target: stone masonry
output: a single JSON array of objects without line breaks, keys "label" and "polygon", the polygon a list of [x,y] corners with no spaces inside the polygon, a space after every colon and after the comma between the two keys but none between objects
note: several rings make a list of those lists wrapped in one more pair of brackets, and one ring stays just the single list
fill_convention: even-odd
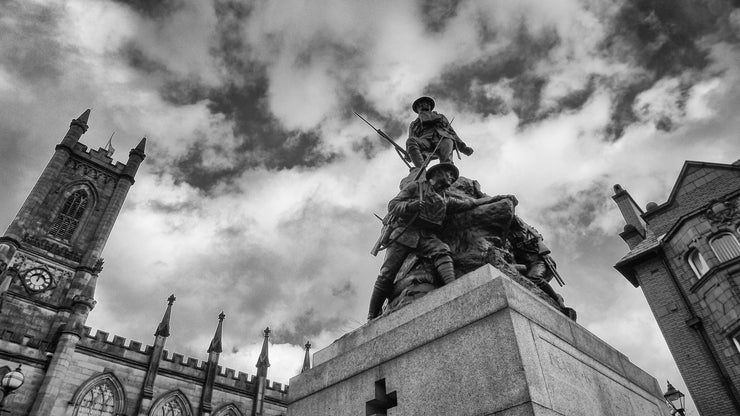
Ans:
[{"label": "stone masonry", "polygon": [[[623,214],[627,224],[621,236],[630,247],[630,252],[614,266],[636,287],[641,287],[698,409],[704,415],[740,415],[740,349],[734,340],[740,332],[740,257],[720,259],[717,254],[718,247],[715,239],[720,235],[736,242],[740,234],[740,164],[720,164],[689,161],[685,164],[667,201],[660,205],[650,203],[646,211],[639,209],[627,192],[617,184],[613,197]],[[704,259],[707,269],[700,274],[692,268],[690,255],[697,252]]]}]

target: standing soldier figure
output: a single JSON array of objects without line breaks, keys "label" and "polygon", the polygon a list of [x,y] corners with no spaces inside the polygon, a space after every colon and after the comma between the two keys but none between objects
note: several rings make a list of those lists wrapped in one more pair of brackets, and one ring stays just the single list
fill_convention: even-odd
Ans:
[{"label": "standing soldier figure", "polygon": [[391,224],[394,228],[390,235],[385,258],[374,286],[370,301],[368,319],[373,319],[380,315],[383,303],[392,294],[395,277],[409,253],[415,252],[419,257],[428,259],[433,263],[443,282],[447,284],[455,280],[453,265],[449,246],[438,238],[437,234],[441,231],[443,222],[448,212],[462,211],[494,201],[497,197],[462,200],[448,196],[445,191],[459,178],[459,170],[453,164],[445,163],[432,166],[426,173],[426,181],[412,182],[403,189],[388,205],[389,215],[396,217],[396,222]]},{"label": "standing soldier figure", "polygon": [[419,116],[409,125],[409,137],[406,143],[406,149],[412,162],[417,168],[422,167],[424,160],[428,154],[434,152],[440,163],[453,163],[452,154],[455,149],[468,156],[473,153],[473,149],[467,146],[456,133],[444,115],[433,111],[435,103],[431,97],[423,96],[413,102],[412,109]]}]

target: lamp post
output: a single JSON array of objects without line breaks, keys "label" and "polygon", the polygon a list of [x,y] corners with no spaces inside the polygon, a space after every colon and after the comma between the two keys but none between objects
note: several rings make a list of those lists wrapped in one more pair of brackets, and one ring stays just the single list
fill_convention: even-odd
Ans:
[{"label": "lamp post", "polygon": [[[671,410],[671,415],[678,415],[685,416],[685,412],[684,405],[685,397],[683,393],[672,386],[670,382],[667,382],[667,390],[664,394],[664,398],[667,404]],[[678,404],[678,407],[675,405]]]},{"label": "lamp post", "polygon": [[25,377],[21,371],[21,367],[19,364],[16,369],[5,374],[0,381],[0,390],[2,390],[3,396],[0,400],[0,414],[4,411],[3,409],[5,401],[8,395],[12,394],[16,390],[24,383]]}]

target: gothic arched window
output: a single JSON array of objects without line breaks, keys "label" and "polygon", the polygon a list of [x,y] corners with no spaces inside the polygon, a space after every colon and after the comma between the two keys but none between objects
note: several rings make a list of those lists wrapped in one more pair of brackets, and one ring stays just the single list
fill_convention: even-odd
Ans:
[{"label": "gothic arched window", "polygon": [[687,259],[692,269],[699,278],[700,278],[707,272],[709,268],[706,262],[701,254],[698,250],[694,249],[687,255]]},{"label": "gothic arched window", "polygon": [[178,391],[174,391],[165,395],[158,400],[152,408],[149,416],[191,416],[192,414],[189,403],[183,394]]},{"label": "gothic arched window", "polygon": [[77,190],[70,195],[65,202],[61,210],[51,225],[49,232],[50,235],[64,240],[69,240],[77,228],[88,204],[89,198],[87,193],[83,190]]},{"label": "gothic arched window", "polygon": [[232,404],[228,404],[220,408],[213,413],[213,416],[242,416],[242,412],[240,412],[236,405]]},{"label": "gothic arched window", "polygon": [[735,236],[730,233],[723,233],[713,237],[710,241],[710,245],[715,254],[720,262],[724,262],[740,256],[740,244]]},{"label": "gothic arched window", "polygon": [[123,395],[123,390],[119,382],[110,374],[102,374],[91,379],[77,391],[72,401],[74,405],[74,416],[114,416],[124,413],[123,405],[125,401]]}]

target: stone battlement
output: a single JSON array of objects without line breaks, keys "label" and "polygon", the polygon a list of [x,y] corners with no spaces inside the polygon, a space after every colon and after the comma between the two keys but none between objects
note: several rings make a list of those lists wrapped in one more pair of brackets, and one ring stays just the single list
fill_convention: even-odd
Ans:
[{"label": "stone battlement", "polygon": [[41,351],[45,351],[48,345],[46,341],[18,332],[10,330],[0,330],[0,340],[10,343],[28,347],[33,349],[37,349]]},{"label": "stone battlement", "polygon": [[103,148],[98,148],[97,150],[89,148],[81,142],[76,142],[73,150],[76,155],[102,166],[120,172],[122,172],[125,167],[124,163],[115,161],[109,156],[107,151]]},{"label": "stone battlement", "polygon": [[[79,345],[91,352],[138,362],[144,366],[148,364],[153,349],[152,345],[145,345],[140,342],[132,340],[116,335],[111,338],[111,333],[101,330],[96,330],[94,334],[90,327],[84,326],[83,335]],[[172,373],[181,375],[185,377],[205,380],[207,365],[207,361],[189,357],[179,353],[169,351],[165,349],[162,353],[162,362],[159,366]],[[256,376],[244,372],[217,365],[216,384],[229,388],[244,389],[250,384],[254,384]],[[266,383],[266,389],[283,394],[287,394],[288,386],[268,379]],[[19,339],[18,335],[14,335],[11,331],[2,331],[2,336],[12,337]]]}]

